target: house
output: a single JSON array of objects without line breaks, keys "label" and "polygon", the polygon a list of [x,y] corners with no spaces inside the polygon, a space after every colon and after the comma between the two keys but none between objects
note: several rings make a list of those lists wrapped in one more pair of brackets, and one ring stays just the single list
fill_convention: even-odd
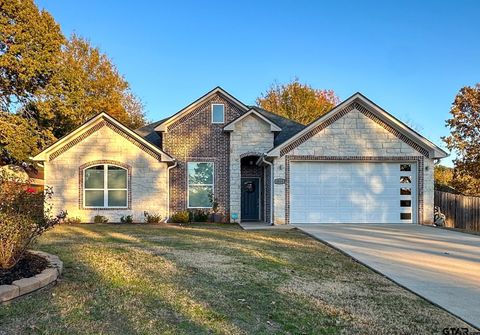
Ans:
[{"label": "house", "polygon": [[45,170],[45,184],[52,187],[55,193],[52,204],[55,211],[67,210],[70,216],[90,222],[94,215],[103,215],[115,223],[124,215],[133,215],[135,220],[142,221],[144,211],[157,213],[166,218],[176,212],[186,210],[211,210],[213,201],[218,205],[218,211],[228,220],[233,215],[242,221],[262,221],[275,224],[341,222],[362,223],[431,223],[433,219],[434,162],[448,154],[358,92],[315,121],[305,126],[259,108],[246,105],[218,86],[172,116],[136,130],[131,130],[104,112],[97,115],[37,155],[34,159],[43,162]]}]

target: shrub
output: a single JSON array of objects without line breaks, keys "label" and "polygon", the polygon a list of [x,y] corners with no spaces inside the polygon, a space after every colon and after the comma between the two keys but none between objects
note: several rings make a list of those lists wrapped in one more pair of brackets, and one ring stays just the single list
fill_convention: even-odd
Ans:
[{"label": "shrub", "polygon": [[133,216],[131,215],[126,215],[128,216],[123,216],[120,218],[120,222],[124,224],[132,224],[133,222]]},{"label": "shrub", "polygon": [[32,192],[29,183],[7,175],[0,172],[0,269],[7,270],[15,266],[38,236],[62,221],[66,216],[66,212],[63,211],[56,216],[51,216],[51,206],[48,202],[51,198],[53,194],[51,188],[47,188],[43,193],[36,193]]},{"label": "shrub", "polygon": [[95,215],[93,219],[94,223],[108,223],[108,219],[104,216],[100,215]]},{"label": "shrub", "polygon": [[158,213],[150,214],[149,213],[145,211],[144,213],[145,221],[146,223],[151,224],[156,224],[160,222],[161,218],[161,217]]},{"label": "shrub", "polygon": [[188,211],[179,211],[181,212],[174,213],[171,217],[171,222],[176,223],[188,223],[190,220],[189,216],[190,216]]},{"label": "shrub", "polygon": [[81,224],[82,222],[80,218],[76,217],[72,217],[70,218],[68,217],[61,222],[64,224],[69,224],[67,225],[76,224]]},{"label": "shrub", "polygon": [[189,212],[190,221],[193,222],[207,222],[208,220],[208,212],[206,212],[202,210],[197,210]]}]

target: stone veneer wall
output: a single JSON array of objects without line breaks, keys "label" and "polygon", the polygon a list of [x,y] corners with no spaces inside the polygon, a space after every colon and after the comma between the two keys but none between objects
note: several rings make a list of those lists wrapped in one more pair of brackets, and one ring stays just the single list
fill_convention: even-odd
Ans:
[{"label": "stone veneer wall", "polygon": [[[423,167],[420,172],[424,174],[418,178],[423,180],[419,194],[423,193],[423,217],[419,219],[424,223],[431,223],[433,219],[433,204],[434,184],[433,180],[434,160],[426,157],[376,122],[355,109],[345,115],[320,131],[304,142],[294,148],[286,154],[274,160],[274,178],[286,178],[286,156],[313,156],[334,158],[335,157],[395,157],[399,158],[416,156],[423,161]],[[274,185],[274,219],[276,224],[287,224],[286,209],[286,185]],[[422,199],[418,199],[418,203],[422,203]]]},{"label": "stone veneer wall", "polygon": [[[219,204],[219,212],[229,218],[229,192],[230,184],[229,180],[230,172],[229,156],[230,148],[230,135],[222,130],[224,126],[244,113],[243,111],[220,94],[217,94],[168,126],[168,131],[162,134],[163,150],[178,161],[178,166],[170,170],[170,209],[172,213],[187,209],[187,162],[214,162],[214,172],[215,176],[214,196]],[[225,105],[225,124],[211,124],[211,107],[212,103],[221,103]]]},{"label": "stone veneer wall", "polygon": [[[87,137],[80,135],[83,139],[79,141],[72,140],[76,143],[58,155],[52,156],[49,161],[45,161],[45,185],[53,187],[54,195],[52,200],[53,210],[55,214],[62,210],[68,210],[68,217],[77,217],[86,222],[92,222],[94,215],[104,215],[112,222],[119,222],[122,215],[132,215],[135,221],[140,222],[144,220],[144,211],[160,214],[163,218],[167,216],[167,164],[159,161],[110,127],[108,127],[104,121],[100,121],[89,129],[96,128],[95,132],[89,132]],[[131,186],[130,193],[131,201],[129,209],[83,209],[81,190],[82,175],[80,167],[88,165],[93,162],[104,163],[117,162],[121,165],[129,168],[131,177],[130,182]]]},{"label": "stone veneer wall", "polygon": [[270,129],[270,125],[256,116],[250,115],[235,124],[235,130],[231,132],[230,143],[230,209],[232,213],[237,213],[241,221],[241,158],[250,155],[261,155],[269,150],[273,147],[274,134]]}]

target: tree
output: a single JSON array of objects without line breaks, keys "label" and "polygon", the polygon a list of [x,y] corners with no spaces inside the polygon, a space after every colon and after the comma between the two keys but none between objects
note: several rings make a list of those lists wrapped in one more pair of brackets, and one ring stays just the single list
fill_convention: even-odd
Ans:
[{"label": "tree", "polygon": [[316,89],[307,84],[300,83],[297,77],[294,80],[286,84],[282,84],[274,83],[267,91],[257,98],[256,103],[262,108],[302,124],[308,124],[330,111],[339,101],[333,90],[326,90]]},{"label": "tree", "polygon": [[55,139],[50,131],[40,128],[35,120],[28,119],[19,115],[10,113],[8,112],[0,111],[0,161],[7,163],[17,163],[29,160],[29,157],[31,157],[38,153],[41,149],[52,143]]},{"label": "tree", "polygon": [[120,74],[109,58],[86,40],[74,35],[68,41],[62,34],[59,26],[48,12],[39,10],[33,0],[0,0],[0,162],[18,162],[27,160],[54,140],[66,134],[94,115],[103,112],[107,112],[131,128],[137,128],[145,124],[145,116],[142,102],[133,94],[127,81]]},{"label": "tree", "polygon": [[443,138],[449,150],[454,150],[457,157],[454,161],[455,166],[454,171],[453,182],[458,190],[463,193],[469,195],[480,195],[480,96],[480,84],[477,84],[473,87],[463,87],[457,95],[454,101],[450,112],[453,117],[446,121],[446,125],[450,128],[451,132],[450,136]]},{"label": "tree", "polygon": [[145,124],[145,116],[142,103],[131,91],[128,83],[119,73],[117,69],[110,59],[97,48],[93,47],[87,40],[73,34],[62,50],[58,68],[49,85],[42,91],[36,104],[28,110],[29,114],[37,119],[42,126],[51,128],[57,138],[66,134],[93,116],[101,112],[106,112],[131,128],[137,128]]},{"label": "tree", "polygon": [[0,0],[0,109],[4,111],[12,111],[17,105],[25,102],[34,97],[38,90],[43,88],[48,84],[56,69],[58,59],[64,39],[59,26],[47,11],[39,11],[33,0]]}]

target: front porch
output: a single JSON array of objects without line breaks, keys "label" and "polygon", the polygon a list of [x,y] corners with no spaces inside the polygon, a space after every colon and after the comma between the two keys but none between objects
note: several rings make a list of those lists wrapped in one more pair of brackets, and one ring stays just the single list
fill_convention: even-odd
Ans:
[{"label": "front porch", "polygon": [[232,204],[236,204],[231,209],[232,216],[236,214],[237,222],[244,223],[260,223],[263,225],[270,222],[270,167],[266,165],[261,165],[259,162],[261,155],[249,153],[241,156],[239,160],[239,168],[237,173],[231,173],[232,183],[233,186],[231,194]]}]

